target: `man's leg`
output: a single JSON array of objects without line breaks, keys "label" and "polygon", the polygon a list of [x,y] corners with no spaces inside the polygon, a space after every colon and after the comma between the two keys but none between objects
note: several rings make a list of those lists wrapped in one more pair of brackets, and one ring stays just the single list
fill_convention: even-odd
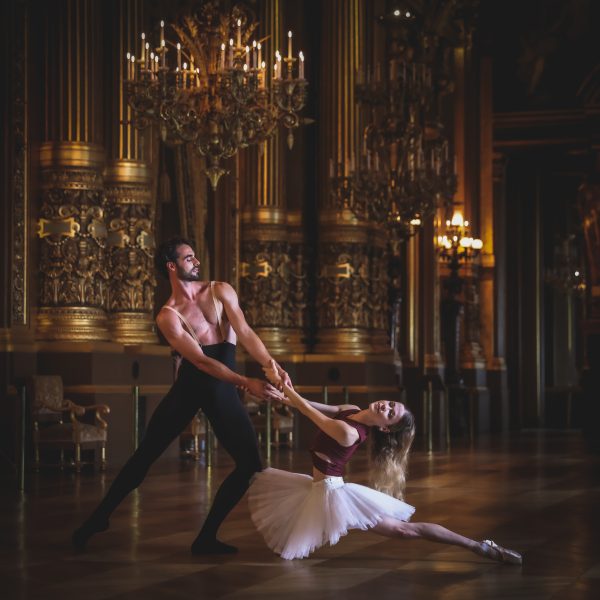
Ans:
[{"label": "man's leg", "polygon": [[249,417],[234,388],[230,388],[214,402],[204,409],[218,440],[235,461],[235,469],[228,475],[219,488],[201,531],[192,545],[192,554],[234,553],[238,549],[218,541],[216,537],[218,529],[225,518],[243,496],[248,488],[251,477],[258,471],[263,470],[258,449],[256,435]]},{"label": "man's leg", "polygon": [[125,497],[142,483],[150,467],[176,437],[180,434],[196,412],[198,408],[185,392],[182,385],[175,385],[161,402],[154,412],[148,424],[145,436],[136,450],[115,478],[107,494],[89,518],[85,521],[83,525],[73,533],[72,541],[75,548],[82,550],[91,536],[96,533],[107,530],[109,526],[109,517]]}]

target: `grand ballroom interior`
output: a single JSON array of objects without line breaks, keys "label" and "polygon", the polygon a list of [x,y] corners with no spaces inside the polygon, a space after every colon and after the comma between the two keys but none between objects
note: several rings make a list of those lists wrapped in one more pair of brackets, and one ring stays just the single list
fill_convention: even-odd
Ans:
[{"label": "grand ballroom interior", "polygon": [[[600,597],[600,40],[600,3],[592,0],[142,0],[6,0],[1,3],[2,162],[0,306],[0,578],[6,599],[256,598],[469,598],[578,599]],[[417,508],[413,521],[435,522],[478,540],[490,538],[523,554],[523,566],[494,563],[456,547],[356,531],[300,560],[286,561],[270,551],[253,525],[244,497],[220,528],[219,538],[239,548],[233,556],[193,556],[189,549],[218,487],[234,465],[200,411],[113,515],[109,531],[95,536],[83,553],[71,548],[70,533],[89,515],[140,441],[153,412],[175,380],[174,355],[154,323],[170,287],[153,269],[157,245],[177,234],[194,247],[204,281],[226,281],[236,289],[245,318],[306,398],[327,404],[366,405],[381,398],[401,401],[413,412],[417,424],[404,499]],[[313,425],[297,411],[239,392],[256,431],[264,465],[309,474]],[[345,480],[369,485],[371,466],[366,446],[347,467]],[[261,367],[239,346],[237,372],[262,378]]]}]

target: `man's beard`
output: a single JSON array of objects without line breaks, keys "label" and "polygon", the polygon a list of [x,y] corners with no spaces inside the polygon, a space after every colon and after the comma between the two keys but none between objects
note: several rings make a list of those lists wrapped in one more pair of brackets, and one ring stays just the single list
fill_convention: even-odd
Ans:
[{"label": "man's beard", "polygon": [[179,280],[184,281],[200,281],[201,279],[200,273],[199,269],[195,268],[190,271],[186,271],[177,264],[177,276]]}]

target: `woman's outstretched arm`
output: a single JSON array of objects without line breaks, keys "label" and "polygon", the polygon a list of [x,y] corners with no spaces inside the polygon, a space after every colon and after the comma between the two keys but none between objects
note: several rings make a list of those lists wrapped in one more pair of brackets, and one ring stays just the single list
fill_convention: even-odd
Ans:
[{"label": "woman's outstretched arm", "polygon": [[[341,421],[330,418],[328,414],[337,414],[342,408],[338,406],[331,406],[318,403],[313,403],[299,395],[292,386],[283,382],[273,361],[271,365],[264,369],[266,375],[270,382],[274,385],[281,388],[283,393],[289,401],[290,405],[296,408],[303,414],[313,421],[316,426],[343,446],[350,446],[358,440],[358,433],[355,428]],[[327,412],[322,410],[324,407]]]}]

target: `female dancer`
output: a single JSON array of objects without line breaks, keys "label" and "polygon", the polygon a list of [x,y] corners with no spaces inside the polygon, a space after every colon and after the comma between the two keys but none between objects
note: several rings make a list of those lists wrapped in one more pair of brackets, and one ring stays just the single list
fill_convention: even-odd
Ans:
[{"label": "female dancer", "polygon": [[[364,409],[349,405],[333,406],[311,402],[301,397],[291,386],[283,384],[274,363],[265,372],[269,380],[283,391],[281,401],[295,407],[314,422],[319,429],[311,450],[313,461],[313,477],[270,468],[256,474],[249,493],[249,505],[252,519],[269,547],[286,559],[303,558],[326,543],[333,545],[350,529],[369,529],[383,536],[410,539],[424,539],[463,547],[480,556],[501,562],[520,565],[523,558],[516,551],[503,548],[490,540],[478,542],[433,523],[408,523],[415,509],[402,501],[408,453],[415,435],[414,417],[401,403],[386,400],[374,402]],[[379,491],[358,484],[344,483],[342,477],[344,466],[369,434],[373,437],[372,452],[375,464],[375,486]]]}]

